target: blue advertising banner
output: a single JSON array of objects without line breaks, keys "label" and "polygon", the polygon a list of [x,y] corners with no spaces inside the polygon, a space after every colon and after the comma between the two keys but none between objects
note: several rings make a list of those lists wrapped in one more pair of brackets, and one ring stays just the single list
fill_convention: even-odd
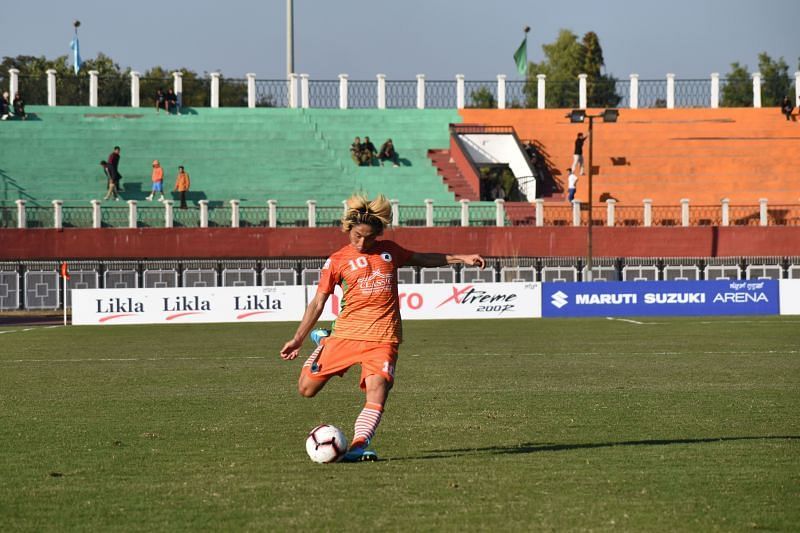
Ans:
[{"label": "blue advertising banner", "polygon": [[779,314],[779,282],[775,280],[721,280],[717,281],[602,282],[566,283],[543,283],[542,288],[542,317],[640,316],[757,315]]}]

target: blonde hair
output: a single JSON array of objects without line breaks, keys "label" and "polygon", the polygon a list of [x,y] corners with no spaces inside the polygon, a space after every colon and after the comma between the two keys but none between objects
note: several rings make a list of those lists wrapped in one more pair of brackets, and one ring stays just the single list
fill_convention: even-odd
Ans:
[{"label": "blonde hair", "polygon": [[392,218],[391,204],[387,198],[381,194],[371,201],[361,193],[355,193],[345,201],[347,208],[345,214],[341,219],[343,232],[349,232],[355,225],[362,224],[367,224],[377,229],[380,235],[385,227],[391,224]]}]

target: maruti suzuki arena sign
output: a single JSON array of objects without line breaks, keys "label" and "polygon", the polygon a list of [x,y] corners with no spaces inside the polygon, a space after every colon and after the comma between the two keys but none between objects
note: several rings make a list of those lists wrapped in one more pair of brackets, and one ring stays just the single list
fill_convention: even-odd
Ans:
[{"label": "maruti suzuki arena sign", "polygon": [[779,310],[779,297],[778,280],[729,280],[724,281],[627,282],[589,283],[547,283],[542,285],[542,317],[639,316],[744,315],[778,314]]}]

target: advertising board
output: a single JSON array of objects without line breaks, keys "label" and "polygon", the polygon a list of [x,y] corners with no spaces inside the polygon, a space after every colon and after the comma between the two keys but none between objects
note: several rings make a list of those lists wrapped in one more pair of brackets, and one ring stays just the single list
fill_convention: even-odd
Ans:
[{"label": "advertising board", "polygon": [[542,290],[542,317],[638,316],[767,315],[779,313],[779,297],[778,280],[721,280],[717,281],[680,281],[581,283],[544,283]]},{"label": "advertising board", "polygon": [[296,286],[243,287],[128,289],[85,289],[73,291],[72,324],[89,325],[174,323],[252,322],[283,321],[300,320],[305,308],[304,288]]}]

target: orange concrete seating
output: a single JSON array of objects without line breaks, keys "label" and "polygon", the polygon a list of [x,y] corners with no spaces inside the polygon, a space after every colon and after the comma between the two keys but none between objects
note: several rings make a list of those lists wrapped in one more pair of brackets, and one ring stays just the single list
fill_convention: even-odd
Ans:
[{"label": "orange concrete seating", "polygon": [[[595,172],[593,187],[594,202],[615,198],[619,205],[641,205],[644,198],[651,198],[654,205],[677,205],[682,198],[688,198],[692,206],[719,205],[722,198],[729,198],[732,205],[757,205],[760,198],[768,198],[770,206],[800,203],[800,170],[796,159],[800,142],[800,121],[787,121],[777,108],[724,108],[720,109],[621,109],[618,123],[604,125],[600,119],[594,121],[593,161]],[[571,165],[574,139],[579,131],[588,132],[588,123],[572,125],[565,116],[568,110],[490,110],[466,109],[460,112],[464,123],[513,126],[521,139],[535,139],[541,142],[553,162],[555,179],[564,184],[566,180],[565,170]],[[579,181],[576,199],[587,202],[588,182],[585,176]],[[584,147],[584,158],[588,166],[588,141]],[[588,110],[593,115],[601,110]]]}]

